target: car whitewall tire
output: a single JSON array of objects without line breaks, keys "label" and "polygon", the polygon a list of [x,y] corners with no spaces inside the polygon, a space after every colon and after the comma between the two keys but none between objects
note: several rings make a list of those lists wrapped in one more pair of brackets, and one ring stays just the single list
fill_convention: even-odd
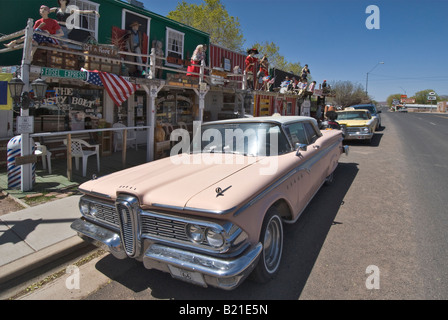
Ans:
[{"label": "car whitewall tire", "polygon": [[263,223],[260,238],[263,245],[263,249],[258,264],[252,274],[253,280],[263,283],[267,282],[273,278],[278,273],[283,249],[283,226],[281,218],[276,208],[272,207],[268,211]]}]

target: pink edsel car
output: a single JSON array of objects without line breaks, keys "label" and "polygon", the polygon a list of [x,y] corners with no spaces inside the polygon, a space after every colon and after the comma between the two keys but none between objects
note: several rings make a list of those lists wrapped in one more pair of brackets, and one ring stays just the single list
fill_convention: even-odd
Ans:
[{"label": "pink edsel car", "polygon": [[79,186],[83,194],[78,205],[83,217],[73,222],[72,227],[84,239],[106,249],[119,259],[130,257],[142,261],[146,268],[168,272],[175,278],[203,286],[212,286],[224,289],[235,289],[250,273],[256,281],[267,282],[278,272],[283,248],[283,223],[295,222],[324,182],[331,183],[341,154],[348,152],[348,147],[342,145],[343,138],[340,130],[319,130],[315,119],[309,117],[291,116],[273,116],[217,121],[195,125],[191,144],[188,133],[179,129],[174,131],[171,138],[177,142],[170,157],[144,164],[89,181]]}]

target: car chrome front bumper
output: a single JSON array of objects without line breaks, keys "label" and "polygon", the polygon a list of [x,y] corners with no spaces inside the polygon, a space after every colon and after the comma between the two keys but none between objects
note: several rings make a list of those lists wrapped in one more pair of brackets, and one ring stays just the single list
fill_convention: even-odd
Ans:
[{"label": "car chrome front bumper", "polygon": [[347,132],[345,135],[344,140],[365,140],[372,139],[374,133],[370,133],[352,132]]},{"label": "car chrome front bumper", "polygon": [[[145,268],[150,269],[156,269],[161,271],[168,272],[175,278],[203,286],[211,286],[229,290],[236,288],[252,271],[257,264],[262,248],[261,242],[247,250],[241,255],[237,257],[223,259],[218,257],[201,254],[145,240],[145,251],[142,256],[136,259],[142,258]],[[127,257],[126,253],[121,242],[119,233],[113,231],[83,219],[78,219],[72,223],[71,228],[75,230],[81,238],[99,247],[108,251],[114,256],[119,259],[123,259]]]}]

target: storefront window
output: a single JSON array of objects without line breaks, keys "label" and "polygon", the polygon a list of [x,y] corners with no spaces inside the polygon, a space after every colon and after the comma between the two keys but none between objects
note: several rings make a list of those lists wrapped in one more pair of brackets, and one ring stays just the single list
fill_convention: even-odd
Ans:
[{"label": "storefront window", "polygon": [[174,126],[178,126],[180,121],[189,125],[193,123],[193,110],[195,94],[186,92],[178,93],[165,91],[160,93],[159,92],[159,97],[156,102],[157,106],[157,121],[161,123],[169,123]]},{"label": "storefront window", "polygon": [[30,108],[30,115],[35,116],[35,133],[44,132],[67,131],[75,130],[94,129],[98,128],[98,121],[102,119],[103,107],[103,90],[95,89],[94,90],[74,87],[56,86],[50,86],[46,97],[41,104],[35,104],[34,108]]}]

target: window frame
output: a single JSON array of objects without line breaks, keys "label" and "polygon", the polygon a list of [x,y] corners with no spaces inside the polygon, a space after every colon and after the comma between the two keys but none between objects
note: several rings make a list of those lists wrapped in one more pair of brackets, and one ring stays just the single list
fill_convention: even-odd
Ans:
[{"label": "window frame", "polygon": [[[76,29],[84,30],[94,34],[96,40],[98,37],[99,19],[96,15],[84,14],[80,14],[80,21],[84,16],[87,20],[89,28],[84,28],[80,26]],[[98,3],[87,0],[72,0],[69,4],[75,6],[80,10],[94,10],[98,12],[99,12],[99,10],[100,4]],[[91,18],[95,19],[94,27],[93,30],[90,23],[91,19]],[[89,8],[84,8],[85,4],[89,6]],[[94,9],[90,8],[90,6],[94,7]],[[82,4],[82,6],[79,5]]]},{"label": "window frame", "polygon": [[[180,54],[180,59],[184,60],[184,56],[185,38],[185,33],[179,31],[171,28],[170,27],[166,27],[165,56],[165,58],[168,58],[170,52],[174,52]],[[170,33],[175,33],[181,36],[182,40],[180,53],[169,49],[170,45],[169,41],[170,37]],[[184,66],[182,65],[181,65],[170,63],[166,60],[165,63],[166,66],[177,68],[181,68]]]}]

